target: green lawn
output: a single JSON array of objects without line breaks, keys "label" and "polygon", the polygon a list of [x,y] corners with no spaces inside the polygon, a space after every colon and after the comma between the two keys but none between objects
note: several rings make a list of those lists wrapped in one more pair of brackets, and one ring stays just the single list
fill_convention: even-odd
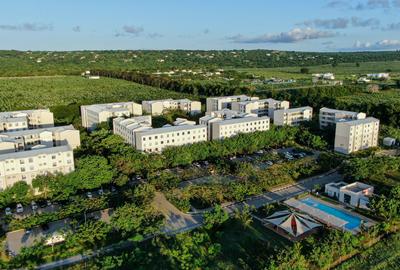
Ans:
[{"label": "green lawn", "polygon": [[259,222],[254,220],[250,227],[244,228],[239,221],[232,219],[227,222],[218,234],[215,241],[222,245],[222,254],[217,263],[219,269],[262,269],[270,257],[275,254],[275,250],[284,248],[292,244],[289,241],[266,228]]},{"label": "green lawn", "polygon": [[83,78],[79,76],[67,76],[65,77],[38,77],[24,78],[0,79],[0,111],[4,111],[24,109],[42,108],[49,107],[54,110],[57,118],[69,117],[68,114],[79,115],[78,105],[87,104],[122,101],[133,101],[140,102],[147,99],[152,99],[194,97],[189,95],[142,85],[122,80],[106,78],[101,78],[98,80],[91,80]]}]

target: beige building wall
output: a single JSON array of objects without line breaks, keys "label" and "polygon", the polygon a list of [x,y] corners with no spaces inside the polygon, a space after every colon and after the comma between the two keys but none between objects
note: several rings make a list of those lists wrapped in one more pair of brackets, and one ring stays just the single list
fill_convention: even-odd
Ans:
[{"label": "beige building wall", "polygon": [[249,101],[237,102],[233,102],[232,105],[232,110],[237,111],[243,113],[250,113],[257,114],[259,117],[264,116],[268,116],[271,118],[273,118],[274,111],[280,109],[289,109],[289,102],[287,101],[282,101],[276,100],[269,98],[270,99],[253,100]]},{"label": "beige building wall", "polygon": [[74,161],[72,149],[68,146],[58,146],[60,147],[45,148],[0,155],[0,190],[2,190],[13,185],[19,181],[23,181],[30,185],[32,184],[32,180],[38,176],[50,173],[54,174],[59,173],[65,174],[74,171]]},{"label": "beige building wall", "polygon": [[119,103],[95,104],[91,105],[87,105],[81,106],[81,110],[82,126],[91,131],[95,129],[98,124],[109,121],[111,118],[118,117],[129,117],[133,115],[142,115],[142,105],[138,104],[134,102],[121,102]]},{"label": "beige building wall", "polygon": [[302,122],[307,121],[311,121],[312,119],[313,110],[312,107],[306,106],[307,107],[302,107],[289,109],[275,110],[274,113],[274,124],[280,126],[286,125],[293,126],[299,125]]},{"label": "beige building wall", "polygon": [[182,126],[175,126],[159,128],[144,131],[140,131],[135,133],[136,149],[141,151],[148,152],[159,152],[163,151],[166,147],[173,146],[177,146],[205,141],[207,140],[207,126],[203,125],[186,125]]},{"label": "beige building wall", "polygon": [[269,117],[266,116],[262,117],[249,117],[232,119],[213,122],[210,123],[211,129],[211,140],[217,140],[227,138],[237,135],[241,133],[249,133],[257,131],[265,131],[269,130],[270,126],[270,121]]},{"label": "beige building wall", "polygon": [[39,109],[37,110],[28,110],[20,111],[4,112],[0,113],[0,132],[15,131],[29,129],[41,128],[52,127],[54,126],[54,120],[53,113],[48,110],[50,109]]},{"label": "beige building wall", "polygon": [[364,119],[366,118],[366,114],[361,112],[356,112],[340,110],[332,109],[324,107],[320,109],[319,116],[319,120],[320,128],[324,129],[328,127],[329,126],[334,126],[337,122],[344,121],[348,121],[360,119]]},{"label": "beige building wall", "polygon": [[235,96],[211,97],[206,99],[206,109],[207,113],[210,113],[214,111],[217,111],[225,109],[232,109],[232,104],[235,102],[241,102],[246,101],[257,100],[260,98],[256,97],[251,97],[244,95],[237,95]]},{"label": "beige building wall", "polygon": [[344,122],[338,122],[336,125],[335,140],[334,147],[335,151],[345,154],[350,154],[350,153],[378,146],[379,126],[379,120],[373,117],[369,117],[364,119]]}]

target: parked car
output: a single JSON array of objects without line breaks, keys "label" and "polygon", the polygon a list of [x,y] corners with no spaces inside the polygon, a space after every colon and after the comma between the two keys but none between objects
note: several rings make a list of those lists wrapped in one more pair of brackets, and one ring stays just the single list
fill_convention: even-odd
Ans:
[{"label": "parked car", "polygon": [[33,211],[37,210],[38,208],[38,207],[35,201],[32,201],[31,203],[31,207]]},{"label": "parked car", "polygon": [[47,206],[51,206],[52,204],[53,203],[49,200],[46,201],[47,205]]},{"label": "parked car", "polygon": [[98,192],[98,193],[100,196],[104,195],[104,193],[103,189],[99,189]]},{"label": "parked car", "polygon": [[18,203],[16,208],[16,212],[19,213],[23,213],[24,209],[21,203]]},{"label": "parked car", "polygon": [[93,198],[93,196],[91,192],[88,192],[86,193],[87,197],[88,198],[90,199]]},{"label": "parked car", "polygon": [[112,193],[116,192],[116,188],[114,186],[110,186],[112,187],[110,188]]},{"label": "parked car", "polygon": [[12,212],[10,207],[7,207],[5,210],[5,214],[8,215],[12,215]]}]

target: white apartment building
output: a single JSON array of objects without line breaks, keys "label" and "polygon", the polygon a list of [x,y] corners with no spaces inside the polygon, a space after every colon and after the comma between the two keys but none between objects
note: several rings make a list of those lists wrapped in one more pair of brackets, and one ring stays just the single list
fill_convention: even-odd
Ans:
[{"label": "white apartment building", "polygon": [[360,182],[355,182],[350,184],[343,182],[337,183],[330,183],[325,185],[325,192],[329,196],[337,199],[341,202],[357,207],[368,209],[369,198],[373,195],[374,187]]},{"label": "white apartment building", "polygon": [[142,101],[143,111],[152,115],[162,115],[165,111],[172,110],[176,110],[178,109],[186,112],[190,114],[197,114],[201,113],[201,102],[197,101],[192,101],[188,99],[181,99],[177,100],[169,99],[166,99],[162,100]]},{"label": "white apartment building", "polygon": [[135,132],[135,145],[136,149],[141,151],[148,152],[160,152],[167,147],[172,146],[177,146],[202,142],[207,140],[207,126],[203,125],[181,125],[177,126],[173,126],[144,130]]},{"label": "white apartment building", "polygon": [[237,111],[243,113],[250,113],[257,114],[259,117],[264,116],[268,116],[273,119],[274,110],[285,109],[289,109],[289,102],[287,101],[281,101],[270,98],[266,99],[254,100],[249,101],[233,102],[232,105],[232,110]]},{"label": "white apartment building", "polygon": [[206,99],[206,109],[207,113],[209,113],[215,111],[219,111],[223,109],[232,109],[232,103],[237,102],[250,101],[260,99],[257,97],[251,97],[244,95],[237,95],[235,96],[211,97]]},{"label": "white apartment building", "polygon": [[141,116],[129,118],[128,119],[120,118],[115,118],[113,121],[113,130],[114,134],[116,134],[122,137],[125,141],[126,142],[131,145],[136,146],[135,136],[135,132],[139,131],[144,130],[152,129],[151,124],[152,126],[152,119],[150,115],[144,115],[146,116]]},{"label": "white apartment building", "polygon": [[82,126],[86,128],[90,131],[94,130],[98,124],[103,123],[101,122],[106,122],[115,117],[129,117],[133,115],[142,115],[142,106],[134,102],[121,102],[117,103],[97,104],[87,105],[81,106],[81,110]]},{"label": "white apartment building", "polygon": [[333,126],[338,122],[356,120],[360,119],[364,119],[366,118],[366,114],[361,112],[356,112],[340,110],[332,109],[324,107],[320,109],[319,116],[319,124],[321,129],[325,128],[329,126]]},{"label": "white apartment building", "polygon": [[293,126],[299,125],[302,122],[307,121],[311,121],[312,119],[313,110],[312,107],[306,106],[304,107],[295,108],[289,109],[275,110],[274,113],[274,124],[280,126],[286,125]]},{"label": "white apartment building", "polygon": [[210,132],[211,140],[217,140],[231,137],[237,135],[241,133],[249,133],[259,131],[265,131],[269,130],[270,126],[270,118],[266,116],[260,117],[248,116],[250,117],[236,118],[211,122],[209,126]]},{"label": "white apartment building", "polygon": [[378,145],[379,125],[379,120],[375,118],[371,117],[366,117],[368,118],[358,120],[339,122],[336,125],[335,139],[334,148],[335,151],[345,154],[350,154],[350,153],[376,146]]},{"label": "white apartment building", "polygon": [[31,185],[34,178],[40,175],[44,175],[48,173],[56,174],[57,173],[61,173],[65,174],[74,171],[74,165],[73,150],[67,145],[61,146],[47,148],[35,148],[31,150],[0,155],[0,190],[2,190],[13,185],[19,181],[24,181],[28,184]]},{"label": "white apartment building", "polygon": [[80,135],[79,130],[77,130],[71,125],[67,126],[51,127],[48,128],[33,129],[17,131],[2,133],[0,133],[0,154],[6,153],[10,153],[20,151],[29,150],[33,148],[38,145],[49,147],[65,145],[69,145],[73,150],[80,146]]},{"label": "white apartment building", "polygon": [[257,117],[257,115],[255,114],[249,114],[231,110],[229,109],[222,109],[222,110],[210,112],[206,112],[205,116],[200,118],[199,120],[199,124],[202,125],[207,125],[208,129],[207,127],[208,139],[211,140],[212,138],[212,128],[211,123],[230,119],[248,117]]},{"label": "white apartment building", "polygon": [[39,128],[43,128],[50,127],[54,126],[54,120],[53,113],[48,110],[50,109],[39,109],[37,110],[28,110],[5,112],[0,112],[0,132],[4,132],[21,130]]}]

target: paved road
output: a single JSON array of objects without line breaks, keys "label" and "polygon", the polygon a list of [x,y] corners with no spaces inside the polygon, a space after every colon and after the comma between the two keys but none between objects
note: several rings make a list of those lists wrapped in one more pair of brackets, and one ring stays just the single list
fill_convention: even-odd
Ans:
[{"label": "paved road", "polygon": [[[227,205],[223,206],[228,213],[232,213],[237,210],[241,210],[246,205],[253,206],[257,208],[270,203],[287,199],[294,196],[301,194],[314,188],[317,184],[322,186],[331,182],[343,181],[343,177],[334,170],[330,171],[330,172],[317,176],[305,179],[293,185],[282,187],[260,195],[249,198],[244,202]],[[165,215],[171,214],[171,217],[166,217],[166,225],[162,232],[171,235],[195,229],[202,226],[203,219],[201,215],[191,215],[183,213],[168,201],[162,193],[157,193],[153,205],[156,207]],[[78,255],[65,259],[41,265],[36,269],[47,270],[75,264],[86,260],[92,257],[106,254],[117,249],[122,249],[130,247],[132,243],[128,241],[123,242],[106,247],[89,255]],[[146,240],[155,236],[147,236]]]}]

